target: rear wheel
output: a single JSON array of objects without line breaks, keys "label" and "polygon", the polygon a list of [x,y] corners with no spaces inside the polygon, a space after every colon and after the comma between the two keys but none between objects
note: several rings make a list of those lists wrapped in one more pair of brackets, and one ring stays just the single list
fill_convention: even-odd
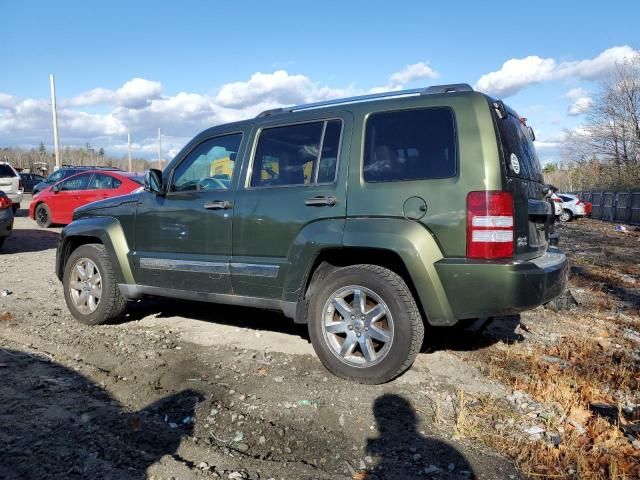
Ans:
[{"label": "rear wheel", "polygon": [[49,207],[44,203],[40,203],[36,208],[34,213],[36,224],[42,228],[49,228],[52,222],[51,219],[51,215]]},{"label": "rear wheel", "polygon": [[401,374],[411,366],[421,346],[424,335],[424,326],[418,308],[408,287],[402,278],[388,269],[374,265],[354,265],[336,270],[325,277],[320,288],[312,295],[309,308],[309,332],[314,349],[324,366],[337,376],[355,380],[362,383],[377,384],[386,382]]},{"label": "rear wheel", "polygon": [[65,300],[71,314],[81,323],[93,325],[109,322],[120,318],[126,307],[126,299],[121,295],[118,285],[112,262],[103,245],[99,244],[89,244],[81,246],[74,250],[67,261],[64,272],[63,283]]},{"label": "rear wheel", "polygon": [[568,222],[572,220],[573,219],[573,215],[571,211],[565,208],[559,217],[559,220],[562,222]]}]

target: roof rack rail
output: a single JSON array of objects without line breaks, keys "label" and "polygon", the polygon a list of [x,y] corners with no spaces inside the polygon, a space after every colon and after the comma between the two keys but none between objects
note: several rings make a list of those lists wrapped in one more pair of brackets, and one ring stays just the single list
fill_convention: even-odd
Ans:
[{"label": "roof rack rail", "polygon": [[469,84],[463,83],[455,84],[437,85],[424,88],[411,89],[385,92],[356,96],[340,99],[329,100],[288,107],[269,109],[260,113],[256,118],[271,116],[271,115],[313,109],[328,106],[362,102],[372,100],[401,97],[405,96],[439,94],[461,92],[473,91],[473,89]]}]

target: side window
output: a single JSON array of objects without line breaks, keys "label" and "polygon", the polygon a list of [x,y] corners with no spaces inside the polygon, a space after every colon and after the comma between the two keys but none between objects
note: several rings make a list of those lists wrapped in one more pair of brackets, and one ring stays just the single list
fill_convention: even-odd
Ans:
[{"label": "side window", "polygon": [[341,120],[330,120],[279,127],[266,128],[260,134],[255,154],[251,182],[251,187],[274,186],[306,185],[320,183],[330,183],[334,181],[337,167],[342,124]]},{"label": "side window", "polygon": [[171,190],[176,192],[191,191],[200,191],[228,189],[233,178],[236,157],[243,135],[239,133],[209,139],[200,144],[193,150],[186,157],[175,170]]},{"label": "side window", "polygon": [[375,113],[369,116],[366,126],[363,175],[366,182],[400,181],[451,177],[456,174],[457,154],[454,114],[450,108],[424,108],[418,109]]},{"label": "side window", "polygon": [[98,173],[93,176],[89,185],[88,189],[114,189],[119,188],[122,182],[118,179],[114,177],[104,174],[100,174]]},{"label": "side window", "polygon": [[67,180],[62,182],[60,188],[61,191],[78,190],[83,190],[87,189],[89,181],[91,174],[83,174],[81,175],[75,176]]}]

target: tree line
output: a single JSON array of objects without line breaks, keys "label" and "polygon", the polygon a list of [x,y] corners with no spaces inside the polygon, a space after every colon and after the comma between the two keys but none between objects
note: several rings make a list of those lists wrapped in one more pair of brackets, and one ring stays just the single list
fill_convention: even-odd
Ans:
[{"label": "tree line", "polygon": [[621,191],[640,190],[640,53],[630,59],[617,63],[610,75],[600,83],[592,98],[592,103],[586,112],[584,125],[577,129],[565,132],[566,136],[562,151],[562,162],[545,166],[545,179],[565,191],[578,191],[604,189]]},{"label": "tree line", "polygon": [[[53,152],[49,152],[42,141],[39,148],[24,149],[11,147],[0,148],[0,161],[4,161],[9,163],[19,170],[25,170],[33,173],[46,174],[53,172],[55,164],[55,156]],[[118,158],[106,155],[103,148],[93,148],[88,142],[84,147],[76,148],[66,146],[60,150],[61,165],[74,166],[97,166],[116,167],[128,171],[128,158]],[[132,159],[132,171],[137,172],[143,172],[150,167],[145,159],[137,157]]]}]

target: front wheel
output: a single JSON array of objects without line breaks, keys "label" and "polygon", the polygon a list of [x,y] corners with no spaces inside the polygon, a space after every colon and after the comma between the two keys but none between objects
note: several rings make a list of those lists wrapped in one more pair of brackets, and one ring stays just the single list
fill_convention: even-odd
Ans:
[{"label": "front wheel", "polygon": [[309,308],[309,334],[316,353],[325,367],[335,375],[368,384],[380,384],[395,378],[411,366],[421,347],[424,334],[424,324],[412,294],[403,279],[392,271],[378,265],[355,265],[337,269],[329,274],[311,297]]},{"label": "front wheel", "polygon": [[559,217],[559,220],[562,222],[568,222],[572,220],[573,219],[573,215],[571,211],[566,209],[565,208]]},{"label": "front wheel", "polygon": [[118,285],[112,262],[104,246],[100,244],[85,244],[74,250],[67,261],[64,272],[63,283],[65,301],[70,312],[79,322],[90,325],[95,325],[109,322],[120,318],[126,309],[126,299],[121,295]]},{"label": "front wheel", "polygon": [[40,203],[36,208],[34,214],[37,225],[42,228],[46,228],[50,227],[52,223],[50,210],[48,206],[44,203]]}]

